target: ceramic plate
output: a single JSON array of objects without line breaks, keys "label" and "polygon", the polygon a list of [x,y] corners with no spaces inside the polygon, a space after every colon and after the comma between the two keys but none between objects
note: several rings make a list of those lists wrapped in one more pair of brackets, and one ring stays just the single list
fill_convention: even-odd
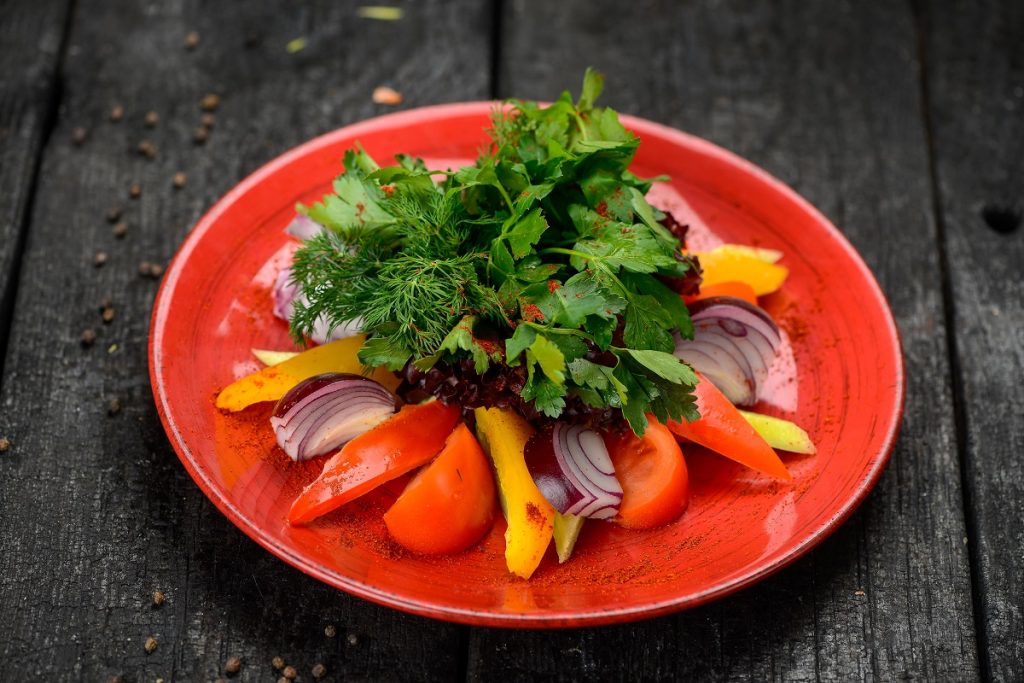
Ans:
[{"label": "ceramic plate", "polygon": [[691,249],[732,242],[782,250],[790,275],[782,291],[762,300],[785,334],[784,351],[773,369],[768,397],[756,409],[796,420],[808,430],[819,450],[815,456],[782,455],[794,478],[782,484],[697,448],[685,448],[691,483],[690,509],[675,524],[649,531],[627,531],[604,522],[588,522],[570,562],[559,566],[552,549],[530,582],[509,576],[503,562],[503,521],[478,546],[453,557],[427,558],[408,555],[389,541],[381,516],[402,488],[399,480],[306,527],[289,527],[284,516],[297,493],[316,476],[323,460],[294,464],[277,448],[268,422],[272,405],[259,405],[229,416],[214,408],[214,396],[224,386],[259,367],[250,349],[292,349],[285,324],[272,316],[270,289],[279,266],[287,262],[294,246],[282,231],[293,216],[296,203],[319,200],[341,169],[342,152],[358,141],[379,161],[401,151],[422,157],[432,169],[469,163],[483,142],[492,102],[423,108],[378,118],[332,132],[292,150],[252,174],[216,204],[193,229],[169,267],[155,304],[150,335],[150,372],[156,403],[171,443],[199,487],[235,525],[275,555],[312,576],[362,598],[420,615],[482,625],[548,627],[596,625],[653,616],[698,605],[748,586],[798,558],[842,524],[875,484],[894,445],[903,403],[904,375],[897,331],[883,295],[861,258],[829,221],[787,187],[749,163],[705,141],[639,118],[621,118],[642,140],[633,170],[641,176],[670,175],[652,190],[651,201],[691,226]]}]

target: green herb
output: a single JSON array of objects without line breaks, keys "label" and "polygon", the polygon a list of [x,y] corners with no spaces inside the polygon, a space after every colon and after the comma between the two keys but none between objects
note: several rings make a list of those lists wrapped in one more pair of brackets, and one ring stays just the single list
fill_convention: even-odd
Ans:
[{"label": "green herb", "polygon": [[[359,355],[364,364],[399,369],[411,361],[421,368],[469,357],[481,375],[494,363],[525,366],[528,378],[521,395],[539,411],[557,418],[572,395],[597,408],[618,408],[639,435],[645,430],[649,412],[662,421],[697,418],[692,392],[697,380],[692,370],[673,356],[676,335],[692,337],[692,326],[683,300],[661,280],[684,276],[692,262],[679,258],[679,242],[658,221],[664,216],[644,199],[652,183],[627,171],[640,142],[621,125],[614,110],[594,106],[603,86],[603,77],[588,69],[579,100],[564,92],[550,107],[515,100],[493,114],[490,146],[473,165],[443,173],[428,171],[420,161],[400,155],[398,165],[381,168],[361,147],[346,154],[344,171],[322,202],[298,209],[327,229],[297,251],[292,275],[307,300],[298,304],[291,322],[297,340],[310,333],[320,317],[335,326],[359,318],[368,337]],[[504,339],[504,348],[480,341],[482,330],[488,339]]]}]

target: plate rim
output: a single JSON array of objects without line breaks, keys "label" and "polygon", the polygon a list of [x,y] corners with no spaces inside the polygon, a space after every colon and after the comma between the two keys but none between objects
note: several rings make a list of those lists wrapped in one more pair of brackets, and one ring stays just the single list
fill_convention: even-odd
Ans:
[{"label": "plate rim", "polygon": [[906,403],[906,376],[902,339],[889,302],[875,276],[845,235],[822,213],[788,185],[755,164],[715,143],[658,122],[631,115],[620,114],[621,123],[641,135],[650,132],[741,168],[790,201],[821,225],[865,278],[874,304],[880,308],[885,320],[885,333],[894,371],[895,413],[878,450],[854,489],[833,514],[810,530],[796,546],[773,561],[699,592],[677,598],[610,610],[590,609],[585,611],[520,614],[485,611],[426,603],[391,593],[302,557],[277,542],[233,505],[195,464],[194,457],[176,423],[170,418],[171,408],[160,371],[160,349],[166,313],[164,309],[192,252],[221,215],[240,197],[269,176],[315,149],[384,125],[400,126],[459,116],[484,114],[502,103],[496,100],[481,100],[426,106],[364,119],[312,138],[290,149],[257,168],[216,201],[193,226],[169,263],[153,303],[148,336],[148,363],[151,388],[163,428],[181,463],[202,492],[236,527],[268,551],[309,576],[362,599],[416,615],[471,625],[510,628],[561,628],[596,626],[645,619],[693,608],[741,590],[794,563],[836,531],[864,501],[878,481],[890,459],[900,431]]}]

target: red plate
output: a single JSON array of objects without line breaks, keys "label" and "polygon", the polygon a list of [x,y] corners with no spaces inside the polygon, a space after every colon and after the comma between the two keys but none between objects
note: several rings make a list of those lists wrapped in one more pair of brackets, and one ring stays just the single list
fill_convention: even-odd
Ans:
[{"label": "red plate", "polygon": [[171,264],[158,295],[151,324],[150,371],[158,409],[172,444],[199,487],[240,529],[277,556],[314,577],[360,597],[416,614],[481,625],[548,627],[595,625],[653,616],[701,604],[754,583],[809,551],[848,517],[878,479],[896,439],[904,395],[904,373],[896,327],[880,289],[860,257],[830,222],[791,190],[752,165],[712,144],[660,125],[628,116],[622,119],[642,140],[634,169],[640,176],[670,175],[672,181],[656,186],[651,200],[693,227],[692,249],[725,241],[780,249],[791,274],[782,291],[765,303],[787,335],[786,352],[773,372],[772,402],[758,409],[794,419],[808,430],[819,450],[816,456],[783,455],[795,479],[781,484],[697,448],[686,449],[692,488],[690,508],[677,523],[652,531],[627,531],[602,522],[588,522],[571,562],[559,566],[551,551],[530,582],[510,577],[504,568],[502,522],[477,547],[453,557],[424,558],[408,555],[389,542],[381,516],[400,488],[381,489],[308,527],[290,528],[284,515],[298,491],[316,475],[321,462],[292,464],[276,446],[268,422],[270,405],[224,416],[213,406],[216,392],[231,381],[259,368],[249,349],[291,349],[285,325],[272,317],[269,289],[277,268],[292,248],[282,230],[293,216],[295,203],[319,199],[340,169],[343,152],[358,140],[379,161],[401,151],[426,158],[429,167],[455,166],[476,157],[493,103],[482,102],[425,108],[373,119],[314,139],[264,166],[220,200],[195,227]]}]

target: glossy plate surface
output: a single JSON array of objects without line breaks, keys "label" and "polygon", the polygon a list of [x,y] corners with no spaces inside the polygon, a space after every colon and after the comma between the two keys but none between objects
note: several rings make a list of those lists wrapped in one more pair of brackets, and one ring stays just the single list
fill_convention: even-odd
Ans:
[{"label": "glossy plate surface", "polygon": [[276,446],[268,421],[271,405],[261,405],[233,415],[222,415],[213,405],[218,389],[259,367],[249,349],[292,349],[285,324],[273,318],[269,291],[277,270],[295,248],[282,232],[298,203],[320,199],[340,169],[343,152],[358,140],[382,164],[398,151],[423,157],[435,169],[473,160],[482,142],[492,102],[429,107],[382,117],[327,134],[295,149],[257,171],[219,201],[194,228],[170,265],[155,303],[150,336],[150,370],[155,400],[170,440],[198,486],[240,529],[280,558],[319,579],[358,596],[412,613],[473,624],[542,627],[595,625],[652,616],[689,607],[729,594],[785,566],[822,540],[852,512],[876,482],[893,447],[902,411],[904,378],[898,334],[882,293],[857,253],[825,218],[788,188],[745,161],[709,143],[661,125],[625,116],[622,121],[643,140],[633,170],[641,176],[670,175],[652,191],[651,202],[691,224],[691,249],[732,242],[780,249],[791,274],[782,291],[762,300],[785,333],[786,347],[772,374],[771,400],[756,409],[799,421],[819,447],[817,456],[782,455],[794,477],[790,483],[775,482],[698,448],[685,448],[692,489],[689,509],[677,523],[652,531],[627,531],[602,522],[588,522],[571,562],[558,566],[552,549],[530,582],[510,577],[504,567],[502,521],[479,546],[454,557],[424,558],[407,555],[389,541],[381,516],[402,487],[398,481],[306,527],[291,528],[284,515],[299,490],[317,475],[321,460],[294,465]]}]

